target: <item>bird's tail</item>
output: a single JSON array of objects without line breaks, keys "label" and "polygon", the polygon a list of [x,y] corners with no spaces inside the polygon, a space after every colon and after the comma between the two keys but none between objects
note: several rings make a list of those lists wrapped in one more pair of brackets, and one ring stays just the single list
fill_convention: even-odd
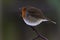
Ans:
[{"label": "bird's tail", "polygon": [[50,18],[46,18],[47,20],[55,24],[56,24],[56,22],[51,20]]},{"label": "bird's tail", "polygon": [[53,21],[49,21],[51,22],[55,24],[57,23]]}]

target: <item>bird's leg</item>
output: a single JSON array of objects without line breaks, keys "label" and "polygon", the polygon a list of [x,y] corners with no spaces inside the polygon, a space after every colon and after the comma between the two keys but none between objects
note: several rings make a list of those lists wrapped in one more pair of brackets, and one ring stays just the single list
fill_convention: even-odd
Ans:
[{"label": "bird's leg", "polygon": [[41,38],[44,40],[49,40],[47,38],[40,34],[39,34],[35,28],[31,26],[31,27],[33,30],[34,31],[35,31],[38,36],[32,40],[35,40],[40,37]]}]

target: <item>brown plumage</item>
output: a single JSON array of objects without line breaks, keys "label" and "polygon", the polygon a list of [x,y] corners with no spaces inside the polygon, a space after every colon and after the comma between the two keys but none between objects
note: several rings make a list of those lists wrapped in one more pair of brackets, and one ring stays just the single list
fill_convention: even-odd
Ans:
[{"label": "brown plumage", "polygon": [[44,19],[46,17],[42,14],[44,13],[39,9],[34,7],[22,7],[22,15],[25,19],[25,15],[27,11],[29,14],[30,15],[33,17],[37,18],[41,18]]}]

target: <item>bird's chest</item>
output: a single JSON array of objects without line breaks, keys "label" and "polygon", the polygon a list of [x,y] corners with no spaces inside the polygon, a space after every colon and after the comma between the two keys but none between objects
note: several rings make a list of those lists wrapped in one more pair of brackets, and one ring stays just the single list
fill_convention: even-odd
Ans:
[{"label": "bird's chest", "polygon": [[23,17],[24,22],[28,25],[33,26],[35,26],[41,23],[42,21],[39,20],[41,19],[37,19],[31,16],[29,16],[24,19]]},{"label": "bird's chest", "polygon": [[41,19],[41,18],[38,19],[32,16],[27,13],[25,14],[25,18],[23,18],[24,22],[28,25],[32,26],[36,26],[40,24],[42,21],[47,21],[45,19]]},{"label": "bird's chest", "polygon": [[25,19],[28,19],[26,20],[32,23],[35,23],[38,19],[35,18],[31,16],[29,16]]}]

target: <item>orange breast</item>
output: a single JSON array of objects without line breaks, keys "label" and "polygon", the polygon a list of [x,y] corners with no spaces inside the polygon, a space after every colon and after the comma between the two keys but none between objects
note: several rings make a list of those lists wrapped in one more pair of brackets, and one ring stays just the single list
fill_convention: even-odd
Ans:
[{"label": "orange breast", "polygon": [[24,6],[22,9],[22,17],[25,18],[26,16],[26,8]]}]

